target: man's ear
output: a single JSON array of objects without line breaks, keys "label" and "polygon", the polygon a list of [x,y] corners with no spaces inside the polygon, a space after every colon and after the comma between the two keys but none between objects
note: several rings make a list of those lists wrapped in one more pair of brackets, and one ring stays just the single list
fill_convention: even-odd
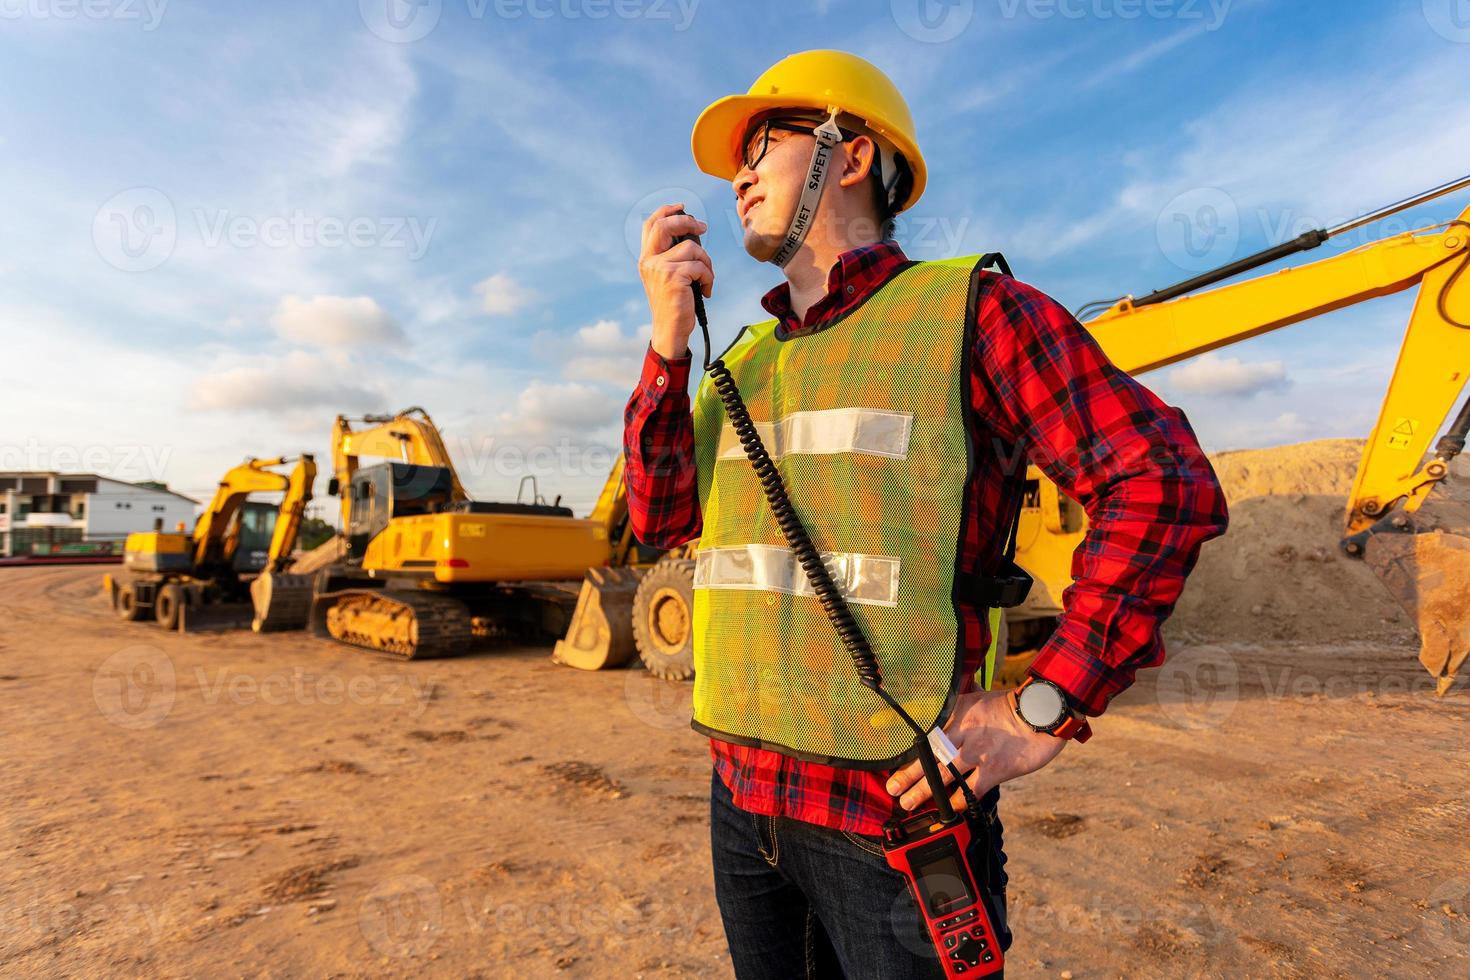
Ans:
[{"label": "man's ear", "polygon": [[857,135],[852,139],[840,144],[843,148],[843,168],[839,178],[839,185],[845,187],[855,186],[867,180],[872,170],[876,158],[877,150],[875,142],[867,135]]}]

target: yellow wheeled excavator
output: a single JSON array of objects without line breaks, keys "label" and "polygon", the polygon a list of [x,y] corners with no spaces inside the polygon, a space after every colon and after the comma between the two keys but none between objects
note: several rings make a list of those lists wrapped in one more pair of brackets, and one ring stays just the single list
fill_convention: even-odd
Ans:
[{"label": "yellow wheeled excavator", "polygon": [[[1452,413],[1470,375],[1470,208],[1446,223],[1378,240],[1313,263],[1199,291],[1293,254],[1314,248],[1345,232],[1470,185],[1467,176],[1332,228],[1315,231],[1138,299],[1130,296],[1083,307],[1078,317],[1102,310],[1084,324],[1118,368],[1136,375],[1372,298],[1418,288],[1418,295],[1376,423],[1367,440],[1345,508],[1343,552],[1365,561],[1415,621],[1422,641],[1420,660],[1445,692],[1470,650],[1470,508],[1432,495],[1470,434],[1470,400],[1465,403],[1431,451],[1430,444]],[[1086,533],[1086,514],[1032,466],[1027,470],[1026,501],[1018,531],[1017,560],[1035,579],[1025,604],[1007,611],[1006,634],[1009,654],[1001,679],[1014,680],[1023,672],[1061,613],[1060,596],[1070,582],[1071,555]]]},{"label": "yellow wheeled excavator", "polygon": [[[182,631],[250,626],[252,612],[247,590],[250,577],[265,568],[288,568],[315,477],[315,463],[311,455],[301,455],[287,476],[271,470],[293,461],[289,458],[249,459],[225,473],[209,505],[200,514],[191,533],[158,531],[130,533],[125,541],[123,571],[119,576],[104,575],[104,587],[117,614],[127,622],[151,617],[166,629]],[[248,499],[252,493],[283,493],[280,505]]]},{"label": "yellow wheeled excavator", "polygon": [[[312,630],[319,636],[405,658],[452,656],[465,652],[475,640],[503,635],[558,637],[566,632],[580,592],[591,595],[577,629],[605,633],[629,644],[628,612],[638,577],[620,572],[639,552],[626,529],[626,514],[608,488],[591,516],[579,519],[557,499],[547,504],[532,487],[529,500],[510,503],[470,500],[436,426],[424,409],[414,407],[390,416],[337,417],[332,442],[334,472],[328,491],[340,497],[345,557],[319,570],[311,584],[276,575],[257,606],[257,618],[272,619],[278,605],[310,602]],[[608,487],[622,487],[621,458],[608,478]],[[626,650],[609,646],[606,658],[626,657]],[[364,466],[364,457],[386,460]],[[575,643],[566,652],[576,657]]]}]

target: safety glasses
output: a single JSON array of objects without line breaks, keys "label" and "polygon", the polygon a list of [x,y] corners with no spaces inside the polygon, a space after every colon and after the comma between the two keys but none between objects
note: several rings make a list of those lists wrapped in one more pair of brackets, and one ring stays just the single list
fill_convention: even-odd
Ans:
[{"label": "safety glasses", "polygon": [[[760,122],[748,132],[743,145],[742,160],[743,166],[754,170],[773,147],[784,140],[778,136],[774,141],[771,137],[772,132],[791,133],[811,136],[815,128],[823,122],[819,119],[772,118]],[[844,139],[852,139],[854,134],[842,129]]]}]

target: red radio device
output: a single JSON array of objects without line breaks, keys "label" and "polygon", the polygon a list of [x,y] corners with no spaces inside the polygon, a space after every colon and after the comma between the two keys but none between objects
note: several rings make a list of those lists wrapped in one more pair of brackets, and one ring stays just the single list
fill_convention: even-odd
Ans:
[{"label": "red radio device", "polygon": [[1004,963],[1002,950],[981,890],[965,858],[972,834],[962,811],[946,820],[933,811],[884,825],[884,851],[889,865],[906,876],[948,977],[983,977],[1002,971]]}]

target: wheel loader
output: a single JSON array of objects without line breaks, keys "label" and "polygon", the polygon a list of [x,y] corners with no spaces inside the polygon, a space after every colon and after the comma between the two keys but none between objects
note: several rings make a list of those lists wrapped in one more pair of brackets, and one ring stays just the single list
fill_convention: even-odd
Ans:
[{"label": "wheel loader", "polygon": [[[184,631],[251,626],[252,612],[248,589],[251,576],[265,568],[288,568],[315,477],[314,457],[302,455],[287,476],[270,469],[293,461],[287,458],[263,459],[251,458],[224,474],[212,499],[196,521],[192,533],[157,531],[130,533],[125,540],[123,570],[118,576],[105,575],[103,583],[115,613],[126,622],[151,618],[166,629]],[[252,493],[284,493],[279,506],[248,499]],[[304,625],[304,610],[299,610],[297,628]]]}]

